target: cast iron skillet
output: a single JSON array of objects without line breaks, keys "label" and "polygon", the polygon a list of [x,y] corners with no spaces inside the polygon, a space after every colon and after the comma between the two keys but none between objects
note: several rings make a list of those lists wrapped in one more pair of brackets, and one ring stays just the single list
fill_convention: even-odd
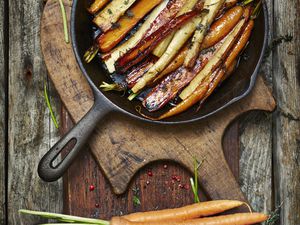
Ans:
[{"label": "cast iron skillet", "polygon": [[[97,59],[87,65],[82,59],[85,52],[93,42],[93,25],[91,21],[91,17],[86,10],[91,2],[86,0],[74,0],[73,3],[71,21],[71,32],[73,47],[78,63],[93,91],[95,101],[94,105],[87,115],[44,156],[39,165],[38,172],[40,177],[44,180],[49,182],[54,181],[61,177],[70,165],[81,149],[96,126],[105,115],[111,112],[119,112],[146,122],[162,124],[182,124],[194,122],[205,118],[221,110],[244,97],[250,92],[255,82],[267,42],[268,25],[267,16],[267,10],[265,4],[261,14],[256,20],[254,30],[248,47],[245,53],[248,59],[246,60],[241,60],[239,67],[235,72],[207,101],[200,111],[196,112],[195,107],[179,115],[163,121],[150,121],[144,118],[136,112],[136,106],[141,103],[137,101],[131,102],[117,93],[112,93],[102,92],[98,88],[101,81],[111,82],[109,77]],[[57,165],[52,164],[64,147],[71,143],[73,146],[72,151]]]}]

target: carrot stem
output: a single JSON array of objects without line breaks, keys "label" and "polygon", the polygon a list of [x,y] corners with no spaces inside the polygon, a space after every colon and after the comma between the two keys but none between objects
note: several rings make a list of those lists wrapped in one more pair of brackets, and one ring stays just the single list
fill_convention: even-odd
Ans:
[{"label": "carrot stem", "polygon": [[45,212],[34,211],[21,209],[20,211],[19,209],[19,213],[32,215],[39,216],[44,218],[53,219],[63,222],[70,223],[80,223],[91,224],[104,225],[108,225],[110,224],[109,221],[97,219],[93,219],[81,217],[73,216],[62,214],[53,213]]}]

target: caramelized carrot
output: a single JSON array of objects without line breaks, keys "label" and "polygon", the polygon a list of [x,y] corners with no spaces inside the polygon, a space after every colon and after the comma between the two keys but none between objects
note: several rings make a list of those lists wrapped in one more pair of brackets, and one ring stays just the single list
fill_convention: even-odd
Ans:
[{"label": "caramelized carrot", "polygon": [[135,222],[141,222],[162,221],[170,221],[187,220],[196,218],[201,217],[214,215],[223,212],[243,205],[244,203],[240,201],[232,200],[215,200],[213,201],[208,201],[194,204],[185,206],[180,208],[168,209],[147,212],[135,213],[123,216],[122,218]]},{"label": "caramelized carrot", "polygon": [[250,37],[252,30],[254,26],[254,21],[250,20],[241,35],[225,60],[224,64],[222,69],[220,69],[210,82],[209,89],[205,96],[201,102],[200,104],[201,106],[208,97],[209,97],[219,84],[227,78],[233,71],[236,65],[237,61],[237,59],[239,55],[245,47]]},{"label": "caramelized carrot", "polygon": [[105,6],[109,1],[110,0],[95,0],[91,6],[90,6],[88,10],[91,14],[95,14]]},{"label": "caramelized carrot", "polygon": [[117,44],[121,42],[128,32],[149,12],[156,6],[161,3],[162,0],[140,0],[129,10],[131,11],[127,11],[127,15],[123,16],[118,22],[118,28],[110,30],[99,37],[97,41],[100,49],[103,52],[108,52],[114,48]]},{"label": "caramelized carrot", "polygon": [[236,59],[245,47],[247,44],[251,35],[252,31],[254,27],[254,21],[252,20],[250,20],[245,28],[243,32],[239,38],[231,51],[226,59],[224,64],[227,69]]},{"label": "caramelized carrot", "polygon": [[228,9],[232,7],[237,4],[238,0],[226,0],[224,4],[225,8]]},{"label": "caramelized carrot", "polygon": [[189,12],[173,19],[169,23],[164,25],[151,35],[143,39],[140,43],[130,50],[120,58],[118,60],[116,63],[116,67],[124,71],[141,61],[148,55],[150,54],[153,49],[157,46],[161,40],[173,31],[177,29],[194,17],[198,14],[198,10],[194,10],[194,11]]},{"label": "caramelized carrot", "polygon": [[210,29],[205,37],[201,46],[202,50],[212,46],[218,42],[228,34],[235,26],[239,21],[241,17],[243,14],[243,7],[239,6],[235,6],[226,12],[222,17],[212,24],[211,28]]},{"label": "caramelized carrot", "polygon": [[224,39],[211,48],[201,52],[195,66],[192,71],[188,71],[184,66],[180,68],[174,72],[168,75],[154,88],[152,90],[146,97],[143,102],[144,107],[149,111],[155,111],[161,108],[177,95],[177,93],[189,83],[204,67],[213,56],[217,50],[221,47],[225,39]]},{"label": "caramelized carrot", "polygon": [[139,66],[133,69],[126,77],[126,82],[129,88],[132,88],[143,74],[147,71],[153,66],[156,61],[156,58],[149,58],[151,59],[147,60]]},{"label": "caramelized carrot", "polygon": [[183,47],[177,55],[169,65],[159,74],[157,78],[154,79],[154,83],[159,80],[166,75],[172,72],[173,72],[181,66],[183,65],[184,60],[187,53],[188,48],[187,47]]},{"label": "caramelized carrot", "polygon": [[132,5],[133,5],[136,0],[125,0],[127,1],[121,0],[113,0],[101,11],[97,14],[93,21],[103,32],[107,32],[119,19],[130,7]]}]

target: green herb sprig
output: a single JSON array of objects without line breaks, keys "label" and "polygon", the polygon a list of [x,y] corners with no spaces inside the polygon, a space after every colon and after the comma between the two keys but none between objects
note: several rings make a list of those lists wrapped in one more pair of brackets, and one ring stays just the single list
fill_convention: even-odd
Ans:
[{"label": "green herb sprig", "polygon": [[52,106],[50,102],[49,96],[48,95],[47,86],[45,82],[44,87],[44,97],[48,108],[53,122],[56,128],[57,128],[58,130],[59,126],[56,119],[55,115],[53,111]]},{"label": "green herb sprig", "polygon": [[68,24],[66,12],[64,5],[62,0],[59,0],[59,2],[61,10],[63,22],[64,32],[65,42],[68,43],[69,43],[69,39]]},{"label": "green herb sprig", "polygon": [[282,207],[283,203],[283,202],[277,207],[276,208],[272,213],[271,213],[269,218],[268,219],[265,223],[265,225],[275,225],[276,223],[280,218],[280,211]]},{"label": "green herb sprig", "polygon": [[[19,209],[19,213],[33,215],[38,216],[49,219],[53,219],[61,222],[75,224],[85,224],[104,225],[109,225],[109,221],[97,219],[93,219],[81,217],[67,215],[63,214],[51,213],[47,212],[43,212],[28,210],[21,209],[20,211]],[[58,225],[60,223],[56,224]]]},{"label": "green herb sprig", "polygon": [[194,178],[191,177],[190,180],[191,186],[194,196],[194,201],[195,203],[199,203],[200,201],[198,191],[199,187],[198,182],[198,171],[199,169],[203,164],[205,160],[202,160],[200,163],[195,157],[194,159]]}]

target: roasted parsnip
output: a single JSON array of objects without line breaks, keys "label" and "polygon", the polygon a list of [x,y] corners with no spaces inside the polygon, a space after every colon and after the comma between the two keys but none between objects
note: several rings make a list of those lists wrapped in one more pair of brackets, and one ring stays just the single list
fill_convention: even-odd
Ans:
[{"label": "roasted parsnip", "polygon": [[109,72],[111,73],[115,72],[115,62],[123,55],[129,50],[135,46],[144,36],[148,30],[149,28],[150,30],[151,25],[158,15],[161,13],[168,3],[168,0],[164,0],[163,2],[154,9],[146,20],[143,24],[133,36],[127,41],[113,50],[112,52],[108,54],[103,57],[104,61],[105,64]]},{"label": "roasted parsnip", "polygon": [[211,25],[215,18],[218,12],[224,4],[225,0],[206,0],[204,6],[204,8],[208,10],[208,14],[204,16],[202,20],[201,19],[201,23],[197,24],[197,28],[194,35],[189,49],[187,55],[185,59],[184,65],[189,68],[193,67],[199,54],[201,45],[205,35],[210,25]]},{"label": "roasted parsnip", "polygon": [[[158,57],[161,57],[162,55],[166,50],[171,41],[175,34],[175,32],[173,32],[169,35],[153,50],[153,54]],[[196,4],[200,0],[191,0],[187,1],[180,11],[177,16],[179,16],[192,10]]]},{"label": "roasted parsnip", "polygon": [[121,16],[125,13],[136,0],[113,0],[95,17],[93,22],[104,32],[106,32],[112,27],[114,23],[116,23]]},{"label": "roasted parsnip", "polygon": [[109,1],[110,0],[95,0],[92,4],[88,10],[91,14],[95,14],[105,6]]},{"label": "roasted parsnip", "polygon": [[155,7],[163,1],[161,0],[140,0],[118,21],[118,27],[109,31],[108,32],[103,34],[97,39],[98,45],[101,51],[105,53],[111,51],[117,44],[121,42],[128,33],[140,20],[144,18],[145,15],[149,12]]},{"label": "roasted parsnip", "polygon": [[172,40],[164,54],[162,55],[156,63],[139,81],[132,89],[133,92],[136,93],[140,91],[142,89],[150,82],[155,79],[158,74],[165,69],[176,55],[181,48],[183,47],[186,42],[192,35],[196,29],[198,23],[201,21],[202,17],[202,13],[198,13],[200,14],[194,18],[189,22],[180,28],[175,34]]},{"label": "roasted parsnip", "polygon": [[184,100],[185,99],[190,95],[193,93],[193,92],[207,76],[211,73],[221,64],[222,60],[228,53],[231,48],[239,36],[241,32],[247,21],[244,17],[235,27],[232,32],[228,35],[227,35],[226,39],[221,47],[211,59],[201,72],[194,78],[188,86],[184,89],[180,95],[180,98]]}]

